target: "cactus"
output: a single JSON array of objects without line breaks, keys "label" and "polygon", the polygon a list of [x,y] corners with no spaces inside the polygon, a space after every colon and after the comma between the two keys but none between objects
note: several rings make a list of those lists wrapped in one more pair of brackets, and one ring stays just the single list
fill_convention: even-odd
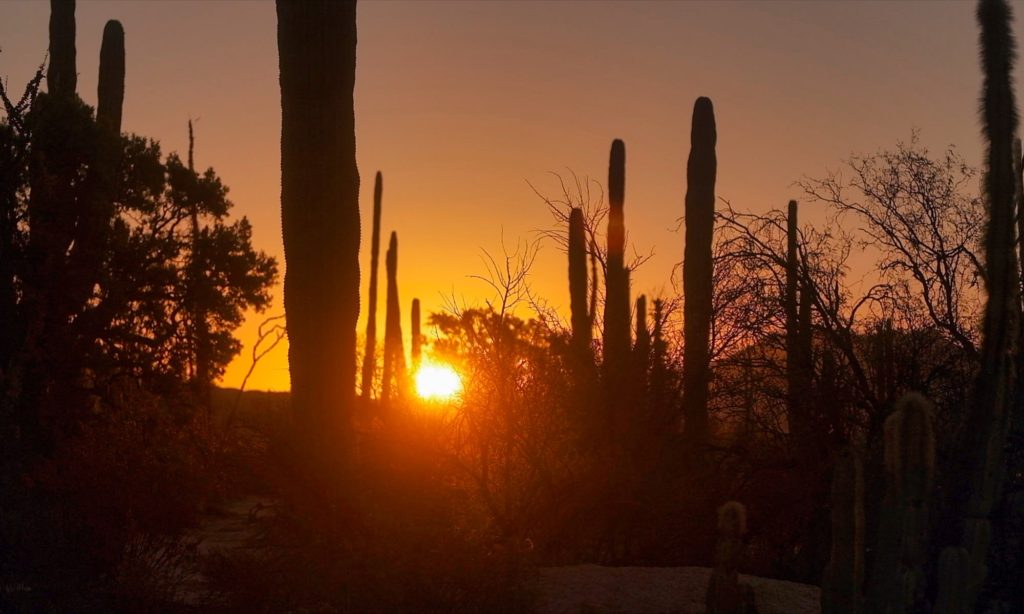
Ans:
[{"label": "cactus", "polygon": [[715,184],[717,165],[715,149],[717,135],[712,101],[704,96],[696,100],[693,111],[691,134],[691,147],[687,168],[687,191],[685,201],[685,248],[683,268],[684,316],[684,372],[683,393],[684,437],[692,443],[706,440],[708,425],[709,346],[712,299],[712,238],[714,222]]},{"label": "cactus", "polygon": [[76,53],[75,39],[76,35],[75,8],[75,0],[50,0],[51,11],[49,23],[49,64],[47,72],[48,93],[56,97],[69,98],[75,95],[77,84]]},{"label": "cactus", "polygon": [[715,549],[715,566],[710,577],[706,595],[706,614],[752,614],[756,612],[752,588],[747,585],[740,583],[738,570],[747,550],[743,539],[747,531],[746,510],[742,504],[736,501],[728,501],[717,510],[717,525],[719,534]]},{"label": "cactus", "polygon": [[378,171],[375,178],[372,222],[370,271],[368,307],[364,359],[362,367],[361,394],[364,399],[369,400],[372,395],[376,362],[376,322],[380,236],[382,190],[382,173]]},{"label": "cactus", "polygon": [[798,279],[797,238],[797,202],[791,199],[788,204],[787,221],[787,236],[786,281],[784,300],[787,387],[787,416],[791,434],[795,434],[800,418],[799,404],[805,391],[801,388],[797,371],[800,362],[798,358]]},{"label": "cactus", "polygon": [[412,300],[411,313],[411,351],[412,369],[414,373],[419,369],[421,362],[422,347],[421,324],[420,299],[416,298]]},{"label": "cactus", "polygon": [[938,592],[933,610],[933,614],[969,614],[967,587],[968,583],[964,581],[970,574],[970,555],[966,548],[959,547],[948,547],[943,549],[939,559],[937,576]]},{"label": "cactus", "polygon": [[592,323],[588,308],[587,299],[588,289],[586,239],[582,209],[574,207],[570,212],[569,223],[568,248],[570,302],[572,333],[572,345],[581,356],[589,353],[592,339]]},{"label": "cactus", "polygon": [[1012,79],[1015,44],[1011,28],[1011,9],[1004,0],[979,0],[977,17],[981,30],[980,44],[984,76],[982,114],[987,151],[985,183],[988,211],[985,244],[985,279],[988,298],[983,319],[980,364],[967,423],[970,440],[965,448],[972,473],[969,478],[970,494],[964,509],[962,545],[970,555],[970,568],[966,602],[972,612],[985,577],[991,529],[990,516],[1000,494],[1004,467],[1004,452],[1014,395],[1016,368],[1013,355],[1020,325],[1019,278],[1015,245],[1014,200],[1017,194],[1012,142],[1017,126]]},{"label": "cactus", "polygon": [[[76,212],[78,220],[74,245],[67,268],[71,278],[64,290],[75,304],[84,304],[91,298],[102,267],[111,219],[114,215],[118,189],[121,142],[120,134],[124,93],[125,63],[124,30],[119,22],[111,20],[104,26],[99,63],[96,144],[94,155],[95,164],[90,165],[85,186],[86,194]],[[189,127],[191,144],[191,121]]]},{"label": "cactus", "polygon": [[608,245],[603,341],[605,357],[606,375],[612,378],[629,362],[627,358],[630,346],[630,316],[627,273],[624,263],[624,250],[625,238],[624,215],[625,152],[623,141],[616,139],[612,144],[610,155],[608,185],[609,202]]},{"label": "cactus", "polygon": [[292,408],[311,445],[317,443],[343,476],[347,472],[353,447],[351,416],[354,403],[356,328],[359,310],[359,175],[356,163],[354,101],[356,54],[356,3],[352,1],[276,1],[282,117],[281,142],[281,198],[283,242],[286,265],[284,296],[288,332]]},{"label": "cactus", "polygon": [[383,368],[381,402],[387,404],[394,394],[401,395],[404,389],[405,369],[405,362],[400,317],[400,306],[397,281],[398,242],[396,233],[392,231],[386,256],[386,268],[387,284]]},{"label": "cactus", "polygon": [[862,595],[864,544],[864,493],[863,468],[860,456],[854,448],[848,448],[839,459],[834,469],[831,493],[831,542],[830,559],[822,580],[821,595],[821,614],[857,614],[863,610]]},{"label": "cactus", "polygon": [[868,598],[869,612],[907,612],[920,610],[923,606],[925,584],[924,569],[927,554],[928,504],[934,475],[935,449],[931,403],[919,393],[907,393],[897,403],[894,412],[887,418],[884,426],[885,444],[886,494],[881,506],[878,533],[878,544]]},{"label": "cactus", "polygon": [[608,182],[609,206],[607,270],[605,276],[606,286],[603,340],[604,359],[602,364],[607,402],[608,430],[606,434],[613,440],[617,440],[615,434],[622,432],[626,425],[627,417],[624,412],[627,401],[628,391],[630,340],[630,313],[628,272],[624,264],[624,250],[625,238],[624,215],[625,151],[623,141],[616,139],[611,145]]},{"label": "cactus", "polygon": [[636,317],[634,355],[636,364],[640,365],[645,375],[650,356],[651,346],[651,338],[650,333],[647,327],[647,319],[646,296],[640,295],[636,301]]}]

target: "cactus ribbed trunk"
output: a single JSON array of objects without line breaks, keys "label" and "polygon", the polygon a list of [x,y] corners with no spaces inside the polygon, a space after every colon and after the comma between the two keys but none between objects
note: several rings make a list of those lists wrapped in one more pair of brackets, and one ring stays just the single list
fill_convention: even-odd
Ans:
[{"label": "cactus ribbed trunk", "polygon": [[76,44],[75,0],[50,0],[51,12],[49,22],[49,65],[47,71],[47,80],[48,92],[54,96],[67,98],[75,95],[77,87]]},{"label": "cactus ribbed trunk", "polygon": [[834,469],[831,494],[831,540],[830,559],[823,578],[821,590],[821,614],[857,614],[863,611],[862,589],[864,558],[864,494],[863,465],[858,452],[851,447],[839,459]]},{"label": "cactus ribbed trunk", "polygon": [[934,477],[935,445],[931,403],[919,393],[908,393],[899,400],[884,426],[885,446],[886,494],[879,511],[877,542],[867,603],[867,612],[918,612],[924,607],[926,581],[924,570],[927,558],[928,506]]},{"label": "cactus ribbed trunk", "polygon": [[401,326],[400,305],[397,280],[398,248],[397,234],[392,231],[386,256],[386,276],[387,280],[383,367],[381,398],[382,403],[386,404],[403,390],[405,374],[405,362]]},{"label": "cactus ribbed trunk", "polygon": [[1016,382],[1015,346],[1020,317],[1018,264],[1015,251],[1014,201],[1016,194],[1012,140],[1017,128],[1017,118],[1011,77],[1015,52],[1011,9],[1004,0],[982,0],[978,3],[977,16],[981,31],[980,43],[984,77],[982,115],[987,151],[985,186],[989,214],[985,242],[987,303],[984,315],[980,365],[967,425],[970,438],[967,453],[971,455],[970,495],[964,513],[962,545],[970,555],[971,571],[967,599],[969,609],[975,609],[977,597],[984,580],[991,530],[990,516],[1000,495],[1004,466],[1004,451]]},{"label": "cactus ribbed trunk", "polygon": [[382,194],[382,173],[378,171],[375,178],[372,221],[371,250],[369,291],[364,360],[362,367],[361,392],[363,399],[369,400],[372,396],[376,363],[376,323],[380,237]]},{"label": "cactus ribbed trunk", "polygon": [[568,250],[570,301],[572,335],[572,345],[581,356],[589,354],[592,340],[592,324],[588,308],[587,252],[583,213],[580,208],[573,208],[570,213],[569,221]]},{"label": "cactus ribbed trunk", "polygon": [[620,431],[625,418],[624,414],[630,349],[630,313],[628,272],[624,263],[625,228],[624,223],[625,151],[624,142],[617,139],[612,142],[610,154],[608,182],[609,209],[607,262],[603,341],[604,360],[602,364],[610,424],[610,437]]},{"label": "cactus ribbed trunk", "polygon": [[359,176],[357,167],[353,92],[356,61],[356,2],[342,0],[277,0],[278,34],[282,120],[281,148],[282,186],[282,226],[285,261],[284,299],[287,318],[292,407],[311,444],[321,444],[322,453],[333,456],[342,473],[346,472],[353,443],[351,415],[354,398],[356,325],[359,309]]},{"label": "cactus ribbed trunk", "polygon": [[684,438],[693,443],[706,441],[708,427],[708,391],[710,375],[710,329],[712,302],[712,238],[714,223],[715,187],[717,164],[715,148],[717,136],[713,106],[710,99],[702,97],[696,100],[692,115],[691,146],[687,168],[687,191],[685,201],[685,248],[683,268],[684,318],[684,359],[683,396]]},{"label": "cactus ribbed trunk", "polygon": [[802,422],[801,400],[807,391],[801,385],[800,371],[801,367],[799,340],[800,336],[800,326],[798,310],[798,291],[799,283],[797,202],[792,200],[788,202],[787,221],[787,250],[784,304],[785,322],[787,394],[787,417],[790,435],[796,444],[794,448],[799,450],[805,434]]},{"label": "cactus ribbed trunk", "polygon": [[110,20],[105,25],[101,44],[98,89],[97,121],[101,127],[119,136],[121,129],[123,104],[125,88],[125,76],[126,66],[124,32],[122,24],[115,20]]},{"label": "cactus ribbed trunk", "polygon": [[415,298],[412,302],[411,309],[411,353],[412,369],[413,373],[417,372],[420,366],[422,358],[421,312],[421,306],[419,298]]},{"label": "cactus ribbed trunk", "polygon": [[[193,388],[197,399],[201,404],[208,406],[210,398],[211,374],[211,344],[209,326],[203,306],[203,296],[206,292],[205,285],[204,258],[201,252],[201,230],[198,203],[190,198],[190,233],[191,249],[189,267],[190,306],[194,354]],[[194,159],[194,139],[193,122],[188,120],[188,169],[191,174],[195,174]]]}]

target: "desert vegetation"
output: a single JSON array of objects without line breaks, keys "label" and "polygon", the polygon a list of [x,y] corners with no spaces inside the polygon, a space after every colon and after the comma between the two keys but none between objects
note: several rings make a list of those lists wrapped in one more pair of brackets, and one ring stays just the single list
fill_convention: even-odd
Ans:
[{"label": "desert vegetation", "polygon": [[[421,315],[421,299],[404,294],[398,232],[389,233],[379,278],[385,174],[375,172],[369,241],[360,218],[354,96],[357,55],[356,2],[276,0],[281,116],[281,201],[285,315],[269,317],[251,354],[255,363],[287,336],[292,391],[275,395],[219,389],[215,382],[242,347],[234,334],[247,312],[269,308],[279,263],[255,247],[247,218],[232,219],[228,188],[212,168],[198,172],[192,121],[184,160],[152,138],[121,132],[127,51],[120,22],[104,27],[96,109],[77,95],[75,0],[52,0],[47,61],[23,90],[0,84],[0,428],[0,611],[521,612],[538,608],[538,569],[579,565],[711,568],[701,601],[708,614],[766,611],[748,574],[818,586],[824,614],[1024,611],[1024,388],[1017,376],[1024,363],[1024,171],[1011,75],[1015,55],[1010,8],[1003,0],[979,0],[984,161],[972,166],[955,147],[930,152],[916,136],[847,159],[843,172],[799,179],[789,201],[757,214],[717,196],[717,130],[730,124],[706,96],[693,101],[684,192],[678,194],[681,260],[664,295],[636,295],[630,277],[646,260],[629,254],[628,173],[627,143],[609,134],[607,182],[562,177],[560,195],[537,192],[552,221],[539,240],[561,249],[568,313],[550,309],[529,283],[539,247],[526,238],[484,257],[483,271],[467,271],[488,287],[488,299]],[[233,548],[211,548],[207,526],[239,501],[246,502],[245,537]],[[871,270],[853,280],[853,253],[867,254]],[[802,214],[809,203],[831,214],[809,223]],[[360,250],[369,252],[370,271],[359,271]]]}]

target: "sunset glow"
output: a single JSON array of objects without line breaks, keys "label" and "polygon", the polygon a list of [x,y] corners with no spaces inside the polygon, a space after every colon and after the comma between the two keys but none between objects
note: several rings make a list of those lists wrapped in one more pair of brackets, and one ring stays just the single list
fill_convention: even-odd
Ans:
[{"label": "sunset glow", "polygon": [[425,363],[420,367],[415,376],[416,392],[422,398],[427,400],[442,401],[450,400],[457,396],[462,390],[462,384],[460,376],[452,367],[443,364]]}]

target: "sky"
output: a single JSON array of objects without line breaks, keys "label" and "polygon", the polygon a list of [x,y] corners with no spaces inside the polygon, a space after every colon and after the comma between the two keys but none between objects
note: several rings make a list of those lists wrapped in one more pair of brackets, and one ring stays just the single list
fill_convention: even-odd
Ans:
[{"label": "sky", "polygon": [[[852,154],[890,148],[919,129],[922,143],[936,151],[954,143],[969,162],[981,165],[978,107],[980,81],[973,2],[642,1],[552,0],[502,1],[364,0],[359,3],[355,106],[363,240],[361,248],[362,288],[366,294],[374,172],[384,174],[382,244],[392,229],[399,235],[399,279],[405,335],[410,301],[420,297],[425,314],[443,310],[448,296],[471,305],[487,300],[489,287],[470,276],[484,273],[482,250],[495,254],[552,226],[550,215],[529,184],[552,196],[559,194],[551,172],[585,175],[605,184],[611,140],[622,137],[626,145],[626,222],[630,244],[655,256],[632,276],[633,295],[673,294],[673,267],[683,259],[683,233],[675,227],[682,214],[692,106],[698,95],[713,99],[718,128],[718,196],[743,209],[765,212],[801,195],[792,183],[805,176],[820,177]],[[165,152],[186,150],[188,118],[196,119],[196,165],[213,166],[230,189],[235,214],[252,220],[255,246],[283,260],[280,226],[280,117],[275,8],[271,0],[80,1],[77,9],[78,91],[85,101],[94,105],[101,32],[106,19],[119,19],[125,27],[127,68],[123,130],[159,139]],[[0,74],[15,91],[32,76],[46,53],[49,3],[38,0],[0,1]],[[556,245],[543,241],[531,274],[532,289],[559,310],[568,311],[567,261]],[[220,383],[237,387],[248,368],[257,323],[283,311],[280,287],[265,314],[251,314],[238,334],[245,346]],[[288,388],[287,353],[283,345],[257,365],[248,389],[281,390]],[[809,203],[801,217],[813,222],[824,214]],[[1017,14],[1024,14],[1024,2],[1013,3]]]}]

